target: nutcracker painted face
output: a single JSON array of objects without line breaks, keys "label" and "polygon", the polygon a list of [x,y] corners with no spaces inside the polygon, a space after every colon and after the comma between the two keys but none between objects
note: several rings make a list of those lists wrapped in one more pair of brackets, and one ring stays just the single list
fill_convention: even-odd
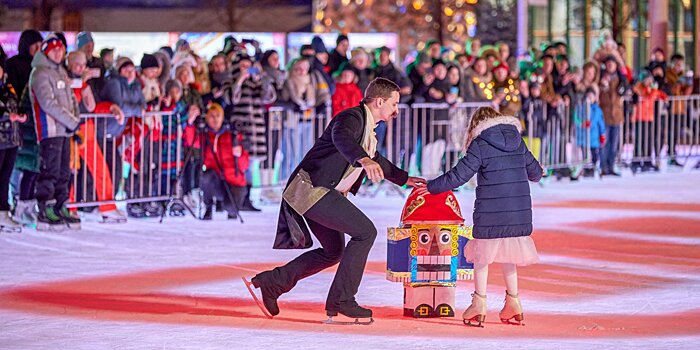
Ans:
[{"label": "nutcracker painted face", "polygon": [[471,272],[472,266],[466,262],[463,253],[465,247],[471,236],[471,229],[463,225],[464,220],[461,214],[459,206],[453,193],[448,192],[437,195],[425,194],[419,195],[414,191],[408,198],[402,213],[402,226],[398,228],[389,228],[388,235],[387,279],[412,284],[453,284],[458,279],[468,279]]}]

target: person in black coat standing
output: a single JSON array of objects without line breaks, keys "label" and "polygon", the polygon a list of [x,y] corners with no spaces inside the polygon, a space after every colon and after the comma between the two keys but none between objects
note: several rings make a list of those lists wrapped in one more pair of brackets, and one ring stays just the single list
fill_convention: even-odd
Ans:
[{"label": "person in black coat standing", "polygon": [[[323,247],[306,252],[285,265],[257,274],[252,280],[252,285],[261,290],[264,307],[274,316],[280,312],[277,303],[278,296],[291,290],[299,280],[317,273],[340,262],[326,301],[327,315],[332,317],[340,313],[351,318],[370,318],[373,311],[359,306],[355,299],[369,253],[377,234],[377,229],[367,216],[347,199],[347,193],[356,194],[365,176],[376,183],[385,178],[400,186],[423,186],[425,180],[410,176],[376,152],[377,142],[373,130],[377,122],[390,120],[398,114],[399,86],[386,79],[378,78],[371,82],[367,89],[365,98],[359,106],[345,110],[335,116],[292,174],[283,195],[274,249],[306,249],[313,245],[307,226]],[[345,233],[352,237],[345,247]]]}]

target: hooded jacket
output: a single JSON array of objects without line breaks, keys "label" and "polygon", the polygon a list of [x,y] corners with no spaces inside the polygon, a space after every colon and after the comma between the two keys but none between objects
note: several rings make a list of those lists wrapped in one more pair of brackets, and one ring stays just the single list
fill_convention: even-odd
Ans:
[{"label": "hooded jacket", "polygon": [[[146,106],[145,98],[141,89],[141,83],[137,78],[129,85],[127,79],[121,76],[114,76],[108,80],[106,85],[100,93],[101,100],[113,103],[119,106],[122,110],[125,117],[142,117],[142,111]],[[121,124],[114,118],[109,118],[106,124],[106,131],[98,124],[98,134],[102,135],[105,133],[113,137],[119,137],[125,129],[126,123]]]},{"label": "hooded jacket", "polygon": [[52,61],[42,52],[36,52],[32,62],[32,70],[29,81],[31,102],[36,128],[37,138],[39,142],[44,139],[54,137],[63,137],[71,135],[78,127],[80,122],[79,108],[73,92],[68,81],[68,75],[63,66]]},{"label": "hooded jacket", "polygon": [[28,82],[32,67],[32,57],[29,51],[32,44],[43,41],[41,34],[34,30],[28,30],[23,32],[18,43],[18,54],[7,60],[6,65],[6,72],[8,76],[8,81],[16,90],[18,94],[22,93]]},{"label": "hooded jacket", "polygon": [[488,239],[527,236],[532,233],[532,216],[530,192],[528,181],[539,181],[542,176],[542,168],[527,148],[520,135],[520,121],[513,117],[503,116],[482,121],[470,134],[466,154],[451,170],[428,183],[427,188],[430,193],[441,193],[459,187],[476,174],[478,184],[473,216],[473,237],[479,239]]}]

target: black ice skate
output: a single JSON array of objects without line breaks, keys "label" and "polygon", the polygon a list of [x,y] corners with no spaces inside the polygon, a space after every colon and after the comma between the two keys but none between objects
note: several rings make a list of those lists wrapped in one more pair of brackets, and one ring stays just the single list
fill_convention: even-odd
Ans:
[{"label": "black ice skate", "polygon": [[[355,303],[345,305],[341,306],[338,310],[327,310],[328,319],[322,322],[325,324],[348,325],[371,325],[374,321],[372,317],[372,309],[364,308]],[[333,318],[338,316],[340,314],[352,320],[348,321],[344,320],[336,320]]]},{"label": "black ice skate", "polygon": [[257,305],[263,313],[267,318],[272,318],[278,314],[279,314],[279,309],[277,305],[277,299],[269,296],[261,289],[262,298],[258,298],[258,297],[254,291],[254,289],[260,286],[256,287],[253,282],[249,281],[244,277],[242,277],[243,282]]}]

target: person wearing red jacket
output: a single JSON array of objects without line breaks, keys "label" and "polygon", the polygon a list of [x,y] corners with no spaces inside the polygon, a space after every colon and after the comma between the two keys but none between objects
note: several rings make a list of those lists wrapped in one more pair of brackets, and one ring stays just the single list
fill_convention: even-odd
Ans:
[{"label": "person wearing red jacket", "polygon": [[[247,191],[245,173],[249,166],[249,153],[242,146],[243,137],[227,125],[223,125],[224,117],[223,107],[213,102],[207,110],[206,119],[206,128],[203,133],[204,139],[197,143],[202,149],[204,163],[200,186],[203,192],[203,199],[206,209],[203,220],[212,220],[212,206],[214,198],[224,203],[224,207],[227,211],[229,220],[237,218],[238,210],[243,204],[243,200]],[[233,204],[230,199],[235,200]]]},{"label": "person wearing red jacket", "polygon": [[358,105],[362,99],[363,95],[356,83],[356,75],[349,64],[343,67],[336,83],[336,90],[332,97],[332,112],[333,116],[346,109],[354,107]]}]

